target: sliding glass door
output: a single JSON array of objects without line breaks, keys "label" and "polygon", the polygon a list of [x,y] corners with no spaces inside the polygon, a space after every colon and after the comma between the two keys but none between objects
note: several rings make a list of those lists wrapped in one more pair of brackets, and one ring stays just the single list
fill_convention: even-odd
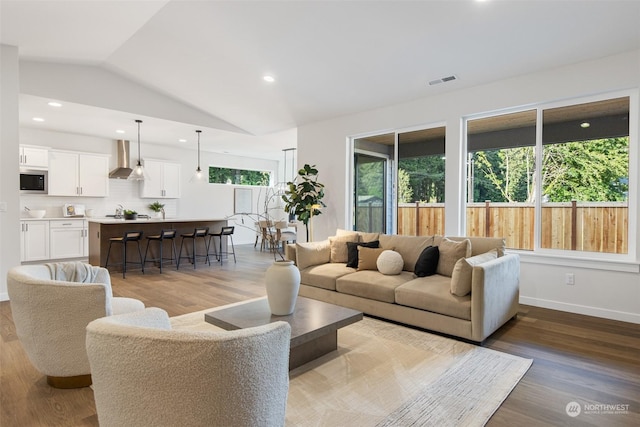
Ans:
[{"label": "sliding glass door", "polygon": [[388,159],[383,156],[356,152],[354,158],[355,179],[354,198],[354,220],[355,230],[365,232],[375,232],[386,233],[387,185],[387,167]]}]

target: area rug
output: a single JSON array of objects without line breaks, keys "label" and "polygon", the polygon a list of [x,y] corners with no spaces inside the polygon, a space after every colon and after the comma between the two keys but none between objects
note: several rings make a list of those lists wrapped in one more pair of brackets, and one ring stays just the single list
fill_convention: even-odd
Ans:
[{"label": "area rug", "polygon": [[[340,329],[338,333],[338,350],[291,371],[286,420],[288,426],[484,426],[531,366],[532,360],[514,356],[365,316],[364,320]],[[202,330],[220,330],[204,321],[204,314],[216,309],[211,309],[172,318],[172,326],[177,329]]]}]

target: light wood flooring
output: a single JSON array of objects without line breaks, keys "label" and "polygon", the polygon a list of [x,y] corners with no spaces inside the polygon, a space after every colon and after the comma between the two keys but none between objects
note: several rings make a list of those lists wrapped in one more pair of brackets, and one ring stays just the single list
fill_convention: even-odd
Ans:
[{"label": "light wood flooring", "polygon": [[[534,359],[533,365],[489,422],[487,426],[531,426],[564,425],[589,426],[625,426],[640,425],[640,329],[638,325],[526,306],[521,306],[518,318],[509,322],[482,344],[496,350]],[[149,265],[144,276],[138,271],[130,271],[124,281],[119,273],[112,274],[114,295],[141,299],[147,306],[161,307],[174,316],[265,295],[263,280],[265,271],[273,259],[269,254],[244,245],[236,247],[239,262],[212,263],[211,267],[199,263],[195,270],[188,263],[178,271],[168,266],[159,274],[158,269]],[[49,388],[44,377],[33,368],[23,351],[14,329],[9,302],[0,302],[0,426],[98,426],[92,389],[64,390]],[[572,401],[583,403],[629,405],[627,414],[591,414],[570,418],[564,408]]]}]

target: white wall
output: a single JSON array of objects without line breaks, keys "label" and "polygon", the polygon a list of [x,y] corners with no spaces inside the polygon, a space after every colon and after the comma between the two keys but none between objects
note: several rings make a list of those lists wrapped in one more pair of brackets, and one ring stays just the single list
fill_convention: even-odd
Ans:
[{"label": "white wall", "polygon": [[[446,123],[446,149],[447,153],[445,226],[447,235],[464,234],[464,159],[460,155],[463,151],[462,118],[469,115],[528,105],[628,89],[638,90],[640,86],[640,50],[506,80],[418,100],[411,102],[302,126],[298,130],[298,164],[315,164],[320,171],[319,180],[326,185],[325,208],[322,215],[314,219],[314,234],[317,240],[332,235],[337,227],[343,228],[348,222],[347,196],[350,190],[348,137],[361,134],[438,123]],[[562,265],[540,264],[529,256],[522,258],[521,301],[528,304],[640,323],[640,278],[637,261],[623,268],[636,271],[632,273],[618,270],[615,265],[610,269],[577,265],[568,260]],[[575,273],[577,283],[571,287],[564,284],[564,273]],[[637,180],[631,183],[630,195],[637,200],[640,195]],[[632,134],[637,135],[638,117],[632,117]],[[634,234],[629,237],[638,243],[637,227],[633,226]],[[637,114],[637,105],[631,108]]]},{"label": "white wall", "polygon": [[10,46],[0,45],[0,168],[2,175],[0,183],[0,300],[7,299],[7,291],[6,278],[8,270],[12,267],[20,263],[19,199],[19,168],[18,161],[19,115],[18,105],[19,93],[19,80],[18,49]]}]

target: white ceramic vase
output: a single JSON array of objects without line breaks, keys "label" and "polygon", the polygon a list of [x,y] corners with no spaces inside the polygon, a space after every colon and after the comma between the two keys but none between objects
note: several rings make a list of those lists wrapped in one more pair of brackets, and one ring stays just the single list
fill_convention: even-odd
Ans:
[{"label": "white ceramic vase", "polygon": [[270,310],[273,315],[283,316],[293,313],[300,285],[300,273],[298,269],[292,261],[276,261],[267,269],[265,279],[267,296]]}]

